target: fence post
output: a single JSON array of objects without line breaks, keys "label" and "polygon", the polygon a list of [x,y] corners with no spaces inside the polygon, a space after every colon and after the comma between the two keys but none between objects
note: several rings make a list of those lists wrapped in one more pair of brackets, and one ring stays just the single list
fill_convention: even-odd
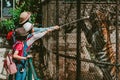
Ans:
[{"label": "fence post", "polygon": [[119,13],[118,15],[119,11],[118,7],[119,3],[119,0],[116,0],[116,76],[116,80],[119,80],[119,66],[117,66],[119,64],[118,60],[119,62],[119,30],[118,21],[118,17]]},{"label": "fence post", "polygon": [[[32,80],[32,70],[29,64],[28,66],[28,80]],[[32,62],[32,61],[31,60],[31,62]]]},{"label": "fence post", "polygon": [[[81,21],[77,22],[77,40],[76,38],[77,42],[77,47],[76,54],[77,52],[76,57],[76,80],[81,80],[81,61],[80,60],[81,56],[80,51],[81,53],[81,46],[80,48],[81,44],[81,29],[80,22]],[[80,10],[81,10],[80,6],[81,8],[81,0],[77,0],[77,6],[76,4],[77,12],[77,19],[80,19],[81,14]]]},{"label": "fence post", "polygon": [[[59,80],[59,46],[58,48],[59,44],[59,32],[56,32],[56,80]],[[56,23],[58,26],[59,22],[59,0],[56,0]]]}]

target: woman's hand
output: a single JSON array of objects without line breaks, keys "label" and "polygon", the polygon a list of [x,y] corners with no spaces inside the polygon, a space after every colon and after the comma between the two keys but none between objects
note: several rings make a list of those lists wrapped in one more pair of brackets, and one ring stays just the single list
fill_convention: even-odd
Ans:
[{"label": "woman's hand", "polygon": [[57,25],[53,28],[57,30],[61,28]]},{"label": "woman's hand", "polygon": [[60,29],[60,27],[56,25],[55,27],[54,25],[54,29],[48,29],[47,32],[48,33],[53,31],[56,30]]}]

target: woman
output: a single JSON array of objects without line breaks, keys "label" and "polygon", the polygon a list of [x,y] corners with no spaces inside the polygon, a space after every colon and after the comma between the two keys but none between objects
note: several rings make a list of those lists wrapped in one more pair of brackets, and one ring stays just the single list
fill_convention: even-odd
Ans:
[{"label": "woman", "polygon": [[26,48],[25,48],[27,52],[28,52],[31,46],[34,42],[42,37],[46,34],[46,31],[50,32],[55,30],[59,29],[59,26],[55,26],[46,28],[39,28],[33,27],[33,26],[30,22],[26,22],[23,26],[23,28],[24,28],[27,33],[28,31],[28,34],[27,39],[25,44],[26,46]]},{"label": "woman", "polygon": [[24,26],[21,28],[25,28],[23,29],[28,33],[29,33],[25,43],[24,42],[25,48],[24,46],[25,51],[27,51],[28,52],[30,48],[33,43],[34,42],[42,37],[46,34],[46,31],[50,32],[54,30],[60,29],[60,27],[56,25],[56,26],[45,28],[39,28],[33,27],[33,24],[29,22],[31,18],[29,17],[31,17],[31,13],[26,11],[25,11],[20,14],[20,18],[19,22],[20,26]]}]

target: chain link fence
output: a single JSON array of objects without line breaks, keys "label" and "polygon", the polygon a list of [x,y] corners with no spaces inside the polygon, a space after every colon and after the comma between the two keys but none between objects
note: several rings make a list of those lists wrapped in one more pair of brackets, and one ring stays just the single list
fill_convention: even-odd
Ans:
[{"label": "chain link fence", "polygon": [[[40,51],[40,54],[35,54],[33,55],[40,56],[38,60],[42,63],[39,63],[40,66],[35,66],[41,70],[38,71],[38,75],[44,79],[42,80],[119,80],[119,50],[119,31],[120,21],[119,19],[120,15],[120,11],[119,6],[120,8],[120,2],[116,0],[97,0],[99,1],[93,0],[94,1],[88,0],[84,0],[80,1],[74,0],[51,0],[49,1],[45,1],[42,5],[42,10],[43,16],[42,20],[43,24],[43,27],[47,27],[55,25],[64,25],[59,31],[55,31],[49,34],[44,38],[43,39],[43,43]],[[77,20],[80,18],[81,20],[71,23],[72,21]]]}]

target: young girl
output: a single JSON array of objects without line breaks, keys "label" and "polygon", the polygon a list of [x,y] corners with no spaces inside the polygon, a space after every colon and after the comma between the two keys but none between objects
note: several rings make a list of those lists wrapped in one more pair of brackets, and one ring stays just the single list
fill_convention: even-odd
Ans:
[{"label": "young girl", "polygon": [[24,48],[23,50],[24,46],[24,41],[25,41],[27,37],[27,33],[23,32],[25,33],[19,34],[19,31],[18,33],[16,29],[15,35],[16,37],[16,41],[13,46],[13,52],[14,50],[13,57],[17,67],[17,71],[18,70],[16,74],[15,75],[15,80],[25,80],[26,74],[26,69],[24,65],[24,62],[29,58],[33,56],[31,55],[24,56]]}]

